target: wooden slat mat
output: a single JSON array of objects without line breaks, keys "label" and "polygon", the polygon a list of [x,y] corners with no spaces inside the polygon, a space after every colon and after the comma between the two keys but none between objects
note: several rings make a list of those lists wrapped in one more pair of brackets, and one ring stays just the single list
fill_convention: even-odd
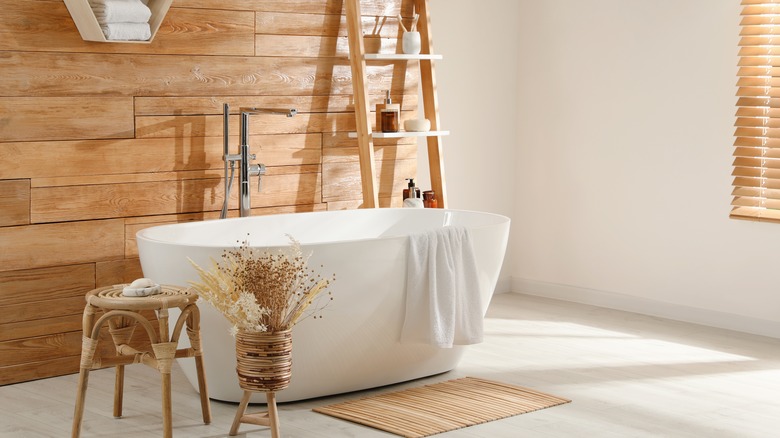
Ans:
[{"label": "wooden slat mat", "polygon": [[372,427],[404,437],[424,437],[567,403],[572,400],[562,398],[521,387],[477,378],[468,377],[331,405],[313,409],[317,412]]}]

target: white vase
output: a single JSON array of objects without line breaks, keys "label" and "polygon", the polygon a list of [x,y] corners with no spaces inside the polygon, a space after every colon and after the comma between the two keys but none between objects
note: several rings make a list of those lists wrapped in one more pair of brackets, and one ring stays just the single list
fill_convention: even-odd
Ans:
[{"label": "white vase", "polygon": [[421,51],[421,40],[420,33],[415,31],[416,32],[404,32],[402,38],[402,49],[404,54],[419,54]]}]

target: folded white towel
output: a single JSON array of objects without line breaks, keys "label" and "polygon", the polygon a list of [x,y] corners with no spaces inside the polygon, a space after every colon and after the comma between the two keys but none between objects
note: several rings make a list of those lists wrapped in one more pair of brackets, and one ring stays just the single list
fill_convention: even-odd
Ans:
[{"label": "folded white towel", "polygon": [[483,337],[483,310],[480,287],[474,254],[469,231],[462,227],[445,227],[431,232],[410,235],[407,271],[406,312],[401,337],[401,343],[425,343],[449,349],[454,345],[467,345],[481,342]]},{"label": "folded white towel", "polygon": [[148,23],[151,16],[151,10],[140,0],[90,0],[90,4],[99,23],[103,25],[110,23]]},{"label": "folded white towel", "polygon": [[148,23],[109,23],[100,26],[107,40],[136,41],[145,41],[150,39],[151,35],[150,27]]}]

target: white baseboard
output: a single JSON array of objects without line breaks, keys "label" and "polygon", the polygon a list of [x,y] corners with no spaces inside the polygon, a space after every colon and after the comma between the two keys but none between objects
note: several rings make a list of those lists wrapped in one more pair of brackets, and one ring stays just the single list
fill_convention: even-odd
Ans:
[{"label": "white baseboard", "polygon": [[513,291],[512,286],[512,278],[508,276],[504,276],[499,278],[495,287],[494,294],[500,294],[509,293]]},{"label": "white baseboard", "polygon": [[753,318],[730,313],[692,307],[610,292],[531,280],[511,276],[511,291],[518,293],[567,301],[648,315],[697,324],[776,338],[780,338],[780,321],[775,321]]}]

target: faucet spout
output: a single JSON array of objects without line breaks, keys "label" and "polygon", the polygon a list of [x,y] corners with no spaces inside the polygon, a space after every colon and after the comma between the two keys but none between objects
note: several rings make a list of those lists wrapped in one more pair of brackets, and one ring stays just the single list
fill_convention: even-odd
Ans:
[{"label": "faucet spout", "polygon": [[275,108],[269,108],[247,107],[240,107],[239,111],[240,113],[257,114],[271,114],[284,115],[289,118],[295,116],[297,113],[297,109]]}]

